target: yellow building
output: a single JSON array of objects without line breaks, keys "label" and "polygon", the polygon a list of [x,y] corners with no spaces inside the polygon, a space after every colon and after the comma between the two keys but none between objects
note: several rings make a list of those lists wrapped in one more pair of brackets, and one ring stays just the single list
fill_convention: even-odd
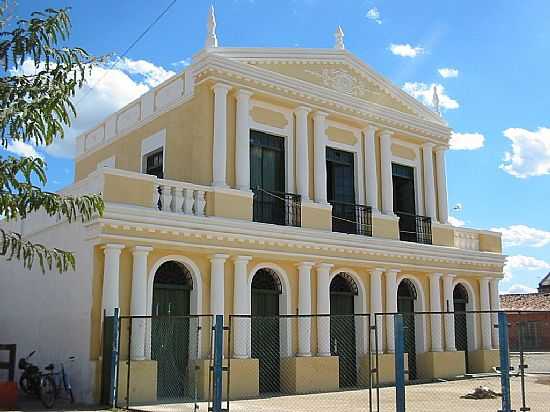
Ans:
[{"label": "yellow building", "polygon": [[[219,48],[212,13],[206,45],[185,70],[153,89],[78,138],[75,182],[65,193],[102,192],[106,205],[104,216],[65,236],[59,227],[31,224],[25,229],[30,238],[48,232],[48,236],[78,247],[79,281],[83,285],[81,331],[87,341],[84,367],[91,393],[99,394],[102,316],[119,306],[122,315],[211,314],[262,316],[434,312],[456,309],[485,310],[498,309],[498,282],[502,278],[503,262],[500,233],[449,226],[445,164],[451,130],[440,115],[415,100],[344,48],[342,31],[337,31],[334,49],[276,48]],[[362,379],[358,371],[347,381],[340,376],[343,366],[359,369],[367,354],[368,321],[359,317],[351,324],[352,346],[335,351],[333,333],[346,335],[323,316],[278,323],[272,339],[257,340],[256,323],[245,318],[233,318],[231,347],[227,347],[235,396],[251,397],[275,389],[299,392],[336,389]],[[468,315],[459,343],[453,315],[417,315],[409,355],[409,368],[413,361],[418,378],[449,377],[465,373],[467,351],[469,371],[484,371],[496,364],[497,339],[490,314]],[[156,388],[143,397],[156,397],[157,364],[153,357],[155,338],[149,322],[134,324],[130,357],[144,384]],[[393,324],[382,317],[377,322],[377,346],[382,380],[392,381]],[[279,350],[280,388],[271,387],[262,368],[261,352]],[[208,338],[198,345],[198,359],[208,358]],[[166,284],[177,285],[167,292]]]}]

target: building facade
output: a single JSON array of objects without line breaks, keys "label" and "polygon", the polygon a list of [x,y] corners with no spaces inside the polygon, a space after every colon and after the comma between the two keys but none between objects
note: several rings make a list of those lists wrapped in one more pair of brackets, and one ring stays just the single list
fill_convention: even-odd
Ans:
[{"label": "building facade", "polygon": [[[502,276],[504,260],[499,233],[450,226],[448,218],[445,158],[451,131],[439,114],[417,102],[344,48],[342,33],[338,31],[335,49],[219,48],[212,13],[206,44],[184,71],[154,88],[78,138],[75,183],[63,193],[76,194],[102,192],[106,205],[105,214],[82,227],[35,216],[18,228],[29,238],[76,251],[78,271],[58,277],[23,272],[17,265],[2,263],[9,275],[0,280],[6,287],[25,288],[30,278],[39,297],[23,314],[57,333],[33,332],[13,324],[10,315],[2,314],[2,328],[29,349],[37,338],[44,351],[61,358],[63,352],[79,351],[78,377],[83,398],[99,397],[102,314],[111,315],[117,306],[123,315],[185,314],[298,315],[356,314],[455,310],[455,298],[468,310],[498,310],[498,283]],[[453,315],[424,315],[416,318],[414,341],[418,374],[426,378],[454,376],[465,372],[464,350],[469,352],[470,371],[484,371],[496,364],[497,337],[491,313],[468,316],[466,349],[458,350]],[[294,378],[311,373],[311,388],[301,386],[300,391],[338,388],[338,358],[331,348],[331,323],[305,317],[293,325],[279,329],[278,345],[282,361],[293,364]],[[240,374],[238,396],[256,396],[262,389],[260,365],[253,355],[256,351],[252,323],[238,320],[226,356],[232,357],[233,374]],[[152,354],[155,340],[149,323],[134,326],[129,357],[143,365],[143,381],[158,379]],[[394,348],[392,322],[377,323],[380,366],[390,370]],[[358,363],[367,352],[368,327],[361,320],[355,325],[354,353]],[[58,342],[64,324],[73,326],[64,342]],[[46,308],[47,296],[56,296],[56,309]],[[178,305],[162,304],[176,292]],[[197,355],[199,359],[207,357],[205,342]],[[178,285],[167,293],[162,286],[169,283]],[[5,299],[17,308],[20,304],[15,297]],[[270,304],[258,304],[259,292]],[[390,371],[384,379],[393,380]]]}]

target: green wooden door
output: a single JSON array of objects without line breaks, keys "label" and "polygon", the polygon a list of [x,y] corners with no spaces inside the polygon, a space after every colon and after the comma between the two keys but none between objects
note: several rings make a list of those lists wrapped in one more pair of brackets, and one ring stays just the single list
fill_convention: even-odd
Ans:
[{"label": "green wooden door", "polygon": [[469,373],[468,356],[468,351],[467,328],[467,315],[465,312],[467,308],[467,302],[463,299],[454,299],[454,308],[455,316],[454,314],[455,334],[455,344],[457,351],[464,351],[465,355],[465,360],[466,372]]},{"label": "green wooden door", "polygon": [[349,292],[339,292],[331,291],[330,296],[330,316],[331,354],[339,357],[339,383],[340,387],[351,387],[356,386],[357,382],[356,359],[355,321],[353,316],[354,312],[354,294]]},{"label": "green wooden door", "polygon": [[190,311],[190,289],[187,285],[155,283],[153,294],[153,310],[151,348],[151,357],[158,362],[157,394],[159,398],[179,398],[185,395],[185,388],[189,386],[189,375],[188,371],[189,351],[190,318],[177,315],[188,315]]},{"label": "green wooden door", "polygon": [[398,312],[403,315],[404,337],[404,349],[408,356],[408,363],[409,379],[412,380],[416,379],[417,375],[416,360],[416,341],[415,337],[416,333],[415,327],[414,300],[408,296],[404,297],[398,296]]}]

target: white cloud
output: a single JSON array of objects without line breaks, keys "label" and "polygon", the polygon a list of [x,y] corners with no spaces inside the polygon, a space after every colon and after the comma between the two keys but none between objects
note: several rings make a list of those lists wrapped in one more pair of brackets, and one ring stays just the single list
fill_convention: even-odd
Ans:
[{"label": "white cloud", "polygon": [[366,15],[367,18],[377,23],[378,24],[382,24],[380,13],[377,7],[371,7],[373,8],[369,9]]},{"label": "white cloud", "polygon": [[454,68],[441,68],[437,70],[439,71],[438,72],[442,78],[454,78],[458,77],[459,73],[459,70]]},{"label": "white cloud", "polygon": [[506,262],[504,268],[504,279],[508,280],[512,279],[514,271],[519,270],[538,271],[542,271],[550,269],[550,263],[533,257],[521,255],[514,255],[506,258]]},{"label": "white cloud", "polygon": [[461,227],[465,225],[465,222],[462,220],[452,216],[448,216],[448,221],[452,226]]},{"label": "white cloud", "polygon": [[402,87],[404,91],[408,93],[427,106],[433,108],[433,87],[436,86],[438,91],[439,101],[439,108],[450,110],[459,108],[459,103],[455,100],[445,94],[445,88],[440,84],[435,84],[433,83],[429,85],[421,82],[406,82]]},{"label": "white cloud", "polygon": [[511,128],[504,130],[503,135],[512,142],[512,146],[511,151],[505,153],[504,160],[500,167],[506,172],[518,178],[525,178],[531,176],[538,176],[550,174],[550,128],[539,127],[536,131],[532,131],[520,128]]},{"label": "white cloud", "polygon": [[458,133],[452,132],[450,142],[450,150],[475,150],[483,147],[485,139],[483,134],[477,132],[473,133]]},{"label": "white cloud", "polygon": [[[123,107],[143,94],[156,85],[173,76],[174,72],[165,69],[144,60],[133,60],[125,58],[118,60],[117,64],[112,68],[97,66],[88,74],[86,84],[77,91],[73,99],[77,107],[77,117],[72,120],[71,126],[65,129],[65,139],[55,139],[53,144],[45,148],[46,152],[54,156],[63,157],[73,157],[75,153],[75,140],[77,136],[93,127],[109,115]],[[26,60],[17,73],[30,74],[36,72],[32,60]]]},{"label": "white cloud", "polygon": [[521,284],[514,284],[506,291],[501,292],[500,294],[519,294],[536,293],[537,289]]},{"label": "white cloud", "polygon": [[192,62],[192,58],[188,57],[176,62],[172,63],[172,66],[176,66],[174,67],[181,66],[186,67],[190,65]]},{"label": "white cloud", "polygon": [[41,154],[37,152],[34,146],[28,143],[22,142],[23,141],[12,140],[7,146],[6,150],[12,153],[22,157],[26,157],[43,158]]},{"label": "white cloud", "polygon": [[396,44],[392,43],[389,47],[390,51],[395,55],[403,57],[409,57],[413,58],[425,52],[424,48],[418,46],[414,47],[409,44]]},{"label": "white cloud", "polygon": [[501,232],[503,243],[507,246],[519,246],[542,247],[550,244],[550,232],[534,228],[524,225],[512,225],[508,227],[494,228],[490,230]]}]

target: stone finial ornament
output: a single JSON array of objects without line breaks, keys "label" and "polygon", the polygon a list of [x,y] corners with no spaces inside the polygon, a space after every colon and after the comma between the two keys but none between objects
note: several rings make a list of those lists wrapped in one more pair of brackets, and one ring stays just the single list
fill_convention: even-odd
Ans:
[{"label": "stone finial ornament", "polygon": [[442,114],[440,112],[440,105],[438,93],[437,88],[438,87],[434,85],[433,88],[433,92],[432,103],[434,107],[434,109],[438,114]]},{"label": "stone finial ornament", "polygon": [[336,31],[334,35],[336,40],[334,48],[339,50],[343,50],[345,49],[344,42],[344,33],[341,27],[342,26],[338,26]]},{"label": "stone finial ornament", "polygon": [[212,4],[209,10],[207,28],[208,29],[207,34],[205,45],[206,48],[214,48],[218,47],[218,40],[216,34],[216,21],[215,17],[214,8]]}]

